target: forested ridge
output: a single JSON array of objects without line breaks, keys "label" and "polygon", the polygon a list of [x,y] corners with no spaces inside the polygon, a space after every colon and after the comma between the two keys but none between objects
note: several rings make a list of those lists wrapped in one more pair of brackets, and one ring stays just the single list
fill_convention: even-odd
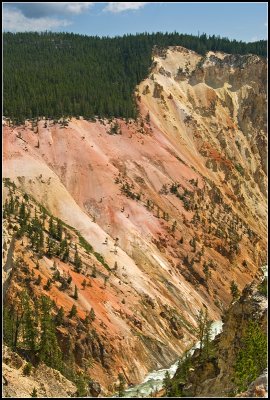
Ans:
[{"label": "forested ridge", "polygon": [[71,33],[32,32],[28,33],[8,33],[3,34],[3,49],[4,116],[9,117],[16,123],[20,123],[27,119],[42,116],[52,119],[58,119],[63,116],[82,116],[87,119],[91,119],[95,117],[112,117],[135,118],[137,114],[136,103],[134,99],[134,90],[137,84],[147,76],[152,60],[152,51],[154,46],[163,47],[179,45],[195,51],[202,55],[211,50],[235,54],[244,54],[251,53],[266,57],[267,51],[267,42],[263,40],[249,43],[203,34],[198,36],[174,33],[146,33],[113,38],[84,36]]}]

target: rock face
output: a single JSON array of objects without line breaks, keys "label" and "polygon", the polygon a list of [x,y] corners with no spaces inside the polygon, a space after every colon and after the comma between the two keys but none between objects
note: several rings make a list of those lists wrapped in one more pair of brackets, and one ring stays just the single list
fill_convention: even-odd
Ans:
[{"label": "rock face", "polygon": [[[155,51],[151,75],[139,85],[135,92],[140,113],[137,121],[101,121],[91,122],[73,118],[65,125],[42,120],[33,129],[30,121],[21,127],[4,126],[4,149],[3,176],[13,180],[20,190],[30,194],[54,215],[79,231],[116,273],[108,284],[104,283],[105,269],[96,261],[98,272],[94,296],[91,290],[80,290],[78,305],[82,318],[92,306],[96,314],[95,329],[103,340],[91,339],[93,346],[88,352],[87,336],[78,333],[79,325],[73,327],[78,365],[82,367],[82,358],[87,359],[94,354],[96,359],[89,371],[89,376],[100,383],[104,391],[111,392],[119,372],[123,373],[129,383],[139,383],[148,371],[167,366],[192,342],[195,317],[201,307],[206,306],[212,319],[217,320],[230,302],[230,284],[233,279],[242,290],[252,279],[259,280],[259,267],[266,261],[266,61],[256,56],[237,56],[209,53],[204,57],[181,47],[172,47],[161,51]],[[9,266],[11,257],[24,251],[18,240],[11,249],[11,229],[6,228],[4,263]],[[64,263],[60,263],[61,269],[70,274],[80,289],[83,279]],[[72,302],[56,288],[53,293],[66,310],[70,308]],[[93,260],[81,252],[87,273],[91,273]],[[44,279],[49,277],[50,262],[43,257]],[[63,331],[61,335],[63,349],[68,347],[69,343]],[[119,128],[115,134],[109,134],[115,122]]]},{"label": "rock face", "polygon": [[32,370],[29,376],[24,376],[23,369],[27,362],[21,358],[18,354],[11,351],[8,347],[4,346],[3,359],[3,368],[4,386],[3,384],[4,397],[22,397],[29,398],[35,387],[37,391],[37,397],[54,397],[58,398],[63,397],[74,397],[76,393],[76,386],[64,377],[57,371],[50,368],[43,364],[40,365]]},{"label": "rock face", "polygon": [[238,397],[264,397],[268,398],[268,372],[266,369],[257,379],[250,384],[246,392],[243,392],[235,396]]},{"label": "rock face", "polygon": [[[245,351],[245,337],[249,334],[249,341],[255,340],[256,351],[256,355],[250,355],[249,364],[244,368],[249,369],[254,361],[257,366],[262,362],[262,351],[264,355],[262,364],[266,366],[267,360],[267,352],[266,348],[267,340],[267,298],[261,292],[260,286],[253,283],[245,287],[239,300],[233,303],[226,312],[223,318],[223,330],[219,336],[214,340],[215,350],[215,355],[207,361],[200,361],[198,353],[195,353],[191,362],[194,368],[190,368],[186,380],[182,386],[183,393],[192,397],[234,397],[238,393],[237,397],[267,397],[267,370],[261,371],[261,375],[248,385],[247,390],[239,393],[239,381],[237,378],[237,362],[240,352]],[[264,336],[265,348],[260,348],[259,335],[251,337],[250,328],[256,324],[259,333]],[[179,369],[172,381],[178,382],[178,376],[180,372]]]},{"label": "rock face", "polygon": [[101,388],[99,383],[93,381],[89,383],[89,391],[91,396],[94,397],[98,397],[101,392]]}]

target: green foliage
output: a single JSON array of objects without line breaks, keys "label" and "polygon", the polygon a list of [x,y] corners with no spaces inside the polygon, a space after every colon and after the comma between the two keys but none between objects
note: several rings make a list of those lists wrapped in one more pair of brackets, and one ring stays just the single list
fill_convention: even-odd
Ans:
[{"label": "green foliage", "polygon": [[78,272],[80,272],[82,267],[82,262],[80,257],[78,253],[77,247],[76,245],[74,260],[75,271]]},{"label": "green foliage", "polygon": [[124,375],[121,373],[119,373],[118,376],[119,383],[118,386],[118,397],[122,397],[124,396],[124,392],[125,384],[126,383]]},{"label": "green foliage", "polygon": [[44,284],[44,289],[48,291],[51,289],[52,281],[49,277],[45,286]]},{"label": "green foliage", "polygon": [[69,315],[70,318],[75,317],[73,316],[77,315],[77,309],[75,305],[73,304],[71,309]]},{"label": "green foliage", "polygon": [[239,173],[243,176],[244,176],[244,169],[241,164],[236,164],[235,167]]},{"label": "green foliage", "polygon": [[34,305],[30,300],[28,293],[26,291],[21,294],[21,303],[23,311],[22,322],[22,326],[23,332],[22,330],[23,343],[24,347],[33,351],[36,349],[38,332],[37,329],[36,311]]},{"label": "green foliage", "polygon": [[86,377],[84,377],[84,375],[80,373],[78,373],[75,377],[74,382],[76,385],[77,389],[76,396],[79,397],[86,397],[88,393],[87,392],[87,388]]},{"label": "green foliage", "polygon": [[120,124],[119,126],[118,122],[114,122],[116,123],[112,124],[108,133],[112,135],[117,134],[121,134]]},{"label": "green foliage", "polygon": [[182,392],[182,388],[187,381],[189,370],[192,366],[192,362],[190,353],[187,351],[179,361],[178,365],[177,370],[173,378],[169,381],[167,385],[168,389],[166,391],[166,395],[169,397],[184,397]]},{"label": "green foliage", "polygon": [[231,284],[230,289],[232,297],[232,301],[234,301],[238,299],[240,295],[240,292],[236,283],[234,282],[236,281],[232,281]]},{"label": "green foliage", "polygon": [[39,359],[47,365],[53,368],[58,369],[60,368],[62,359],[61,352],[58,344],[56,335],[55,324],[51,315],[52,303],[50,299],[45,296],[41,296],[40,301],[41,319],[40,323],[41,327],[41,332],[39,354]]},{"label": "green foliage", "polygon": [[3,183],[5,187],[10,188],[14,190],[16,189],[16,185],[12,180],[11,182],[10,178],[3,178]]},{"label": "green foliage", "polygon": [[66,239],[62,240],[61,239],[60,245],[60,249],[59,254],[61,258],[62,261],[67,262],[69,259],[69,247]]},{"label": "green foliage", "polygon": [[29,376],[32,370],[32,364],[29,362],[27,362],[23,368],[23,375],[28,376]]},{"label": "green foliage", "polygon": [[110,271],[110,267],[109,266],[104,259],[104,257],[99,253],[94,251],[94,250],[91,244],[88,243],[81,235],[76,229],[75,231],[79,238],[79,242],[82,247],[89,253],[93,253],[97,260],[102,263],[103,266],[109,271]]},{"label": "green foliage", "polygon": [[247,386],[260,375],[267,366],[267,336],[258,323],[253,321],[249,321],[247,326],[243,334],[241,342],[241,346],[237,356],[235,367],[235,382],[237,386],[239,392],[246,390]]},{"label": "green foliage", "polygon": [[56,316],[55,317],[55,322],[56,326],[58,326],[62,324],[64,320],[64,310],[62,306],[58,309]]},{"label": "green foliage", "polygon": [[[138,113],[133,94],[136,85],[147,76],[152,60],[152,49],[156,45],[160,48],[175,45],[181,45],[202,54],[209,50],[243,54],[251,53],[266,56],[267,52],[266,40],[249,43],[203,34],[198,36],[174,33],[161,33],[126,35],[122,37],[108,38],[90,37],[69,33],[36,32],[14,33],[6,32],[3,37],[4,101],[3,114],[11,118],[14,123],[21,123],[26,118],[35,118],[42,116],[57,120],[61,117],[70,115],[75,116],[81,115],[90,120],[97,116],[135,118]],[[68,122],[64,121],[62,124],[63,128]],[[34,62],[29,62],[30,55]]]},{"label": "green foliage", "polygon": [[62,240],[63,228],[62,222],[61,220],[57,218],[56,232],[56,236],[57,240],[61,241]]},{"label": "green foliage", "polygon": [[211,341],[211,326],[213,321],[209,320],[208,313],[207,309],[203,310],[201,309],[197,317],[196,316],[197,324],[196,332],[199,342],[200,340],[200,357],[202,361],[207,360],[212,356],[214,351],[213,347],[213,343]]},{"label": "green foliage", "polygon": [[76,285],[75,284],[74,296],[73,296],[76,301],[78,298],[78,290]]},{"label": "green foliage", "polygon": [[163,387],[166,391],[167,394],[170,391],[171,387],[171,381],[170,376],[168,371],[166,371],[165,374],[165,376],[163,380]]},{"label": "green foliage", "polygon": [[91,277],[96,278],[97,274],[96,271],[96,267],[94,264],[92,272]]},{"label": "green foliage", "polygon": [[259,293],[266,297],[267,297],[268,291],[267,293],[268,287],[268,280],[266,276],[265,276],[262,282],[261,283],[258,287],[258,289]]},{"label": "green foliage", "polygon": [[109,265],[105,262],[104,258],[100,253],[94,252],[94,254],[97,260],[109,271],[110,271],[110,269]]},{"label": "green foliage", "polygon": [[80,245],[87,251],[85,252],[92,253],[94,249],[93,249],[92,245],[91,245],[80,235],[78,231],[76,233],[78,234],[79,240]]},{"label": "green foliage", "polygon": [[96,317],[95,314],[94,310],[95,309],[91,308],[89,315],[91,321],[94,321]]},{"label": "green foliage", "polygon": [[6,344],[13,348],[14,340],[14,313],[11,307],[6,306],[8,305],[4,305],[3,310],[3,339]]}]

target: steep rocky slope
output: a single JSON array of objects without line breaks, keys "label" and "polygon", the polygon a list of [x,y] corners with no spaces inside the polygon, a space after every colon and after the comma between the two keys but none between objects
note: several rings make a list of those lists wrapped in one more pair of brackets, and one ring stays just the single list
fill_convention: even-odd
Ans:
[{"label": "steep rocky slope", "polygon": [[176,373],[171,382],[174,388],[178,388],[183,396],[198,397],[241,397],[267,397],[267,352],[267,301],[266,294],[267,283],[265,282],[258,286],[254,283],[246,286],[239,300],[233,303],[226,312],[223,317],[223,330],[220,335],[216,338],[212,344],[214,348],[212,354],[206,359],[201,358],[198,349],[194,354],[189,361],[188,371],[184,377],[183,372],[184,364],[180,365]]},{"label": "steep rocky slope", "polygon": [[76,392],[76,386],[71,382],[62,376],[59,372],[48,367],[44,364],[39,365],[39,366],[31,371],[29,375],[25,375],[23,371],[27,362],[16,353],[11,351],[8,347],[4,346],[3,357],[3,366],[4,386],[3,384],[4,397],[21,397],[30,398],[34,388],[37,392],[37,397],[74,397]]},{"label": "steep rocky slope", "polygon": [[[204,57],[181,47],[173,47],[166,50],[154,49],[152,72],[137,88],[136,95],[141,117],[136,121],[90,121],[71,119],[68,124],[42,120],[38,121],[37,126],[29,121],[24,126],[12,127],[8,120],[4,120],[4,176],[14,181],[21,192],[30,194],[51,213],[76,229],[103,257],[111,270],[117,265],[117,271],[104,286],[104,267],[96,261],[99,277],[93,291],[80,290],[77,304],[82,318],[92,306],[96,314],[96,328],[102,336],[108,362],[104,363],[98,357],[88,372],[92,378],[99,381],[105,391],[112,390],[119,372],[123,372],[128,383],[138,383],[149,370],[169,365],[194,340],[193,329],[198,310],[206,305],[212,319],[219,319],[221,313],[231,300],[229,285],[234,280],[242,290],[246,284],[260,276],[259,267],[266,261],[266,60],[254,55],[243,56],[209,53]],[[62,270],[69,271],[79,288],[84,278],[72,272],[72,265],[59,263]],[[6,258],[11,245],[15,246],[14,257],[23,252],[20,243],[7,240]],[[68,310],[71,304],[69,297],[64,298],[53,288],[55,298]],[[93,259],[88,259],[81,249],[85,270],[92,270]],[[53,261],[44,257],[41,262],[47,270]]]}]

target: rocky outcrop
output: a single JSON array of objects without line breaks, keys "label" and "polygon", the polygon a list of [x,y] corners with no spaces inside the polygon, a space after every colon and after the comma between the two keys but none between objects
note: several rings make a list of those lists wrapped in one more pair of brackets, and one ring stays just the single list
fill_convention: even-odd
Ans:
[{"label": "rocky outcrop", "polygon": [[[206,360],[202,361],[198,350],[196,350],[190,361],[190,366],[189,371],[184,382],[180,379],[181,368],[177,371],[172,381],[181,390],[183,395],[194,397],[233,397],[238,393],[237,397],[266,397],[267,385],[266,372],[263,370],[267,363],[266,337],[267,333],[267,300],[260,287],[253,283],[245,287],[239,300],[235,301],[226,312],[223,317],[223,329],[220,335],[214,340],[213,344],[215,348],[214,353]],[[239,356],[241,352],[250,351],[250,349],[245,347],[245,339],[247,335],[257,348],[255,353],[250,353],[250,358],[239,379],[239,375],[241,358]],[[251,375],[247,371],[253,364],[262,366],[258,368],[258,372],[262,374],[251,383],[249,379]],[[245,392],[240,390],[244,386],[248,386]],[[261,343],[259,338],[263,338]],[[261,347],[264,342],[264,348]]]},{"label": "rocky outcrop", "polygon": [[265,370],[256,380],[251,383],[246,391],[235,396],[238,397],[243,397],[254,398],[259,397],[264,398],[262,397],[268,398],[268,370]]},{"label": "rocky outcrop", "polygon": [[28,363],[16,353],[12,351],[6,346],[4,346],[3,357],[3,373],[4,383],[3,387],[4,397],[20,398],[24,397],[29,399],[35,387],[37,393],[37,397],[52,397],[56,398],[65,397],[75,397],[77,389],[75,385],[60,374],[60,372],[48,367],[44,364],[40,364],[37,368],[33,367],[30,373],[26,375],[24,372],[24,367]]}]

